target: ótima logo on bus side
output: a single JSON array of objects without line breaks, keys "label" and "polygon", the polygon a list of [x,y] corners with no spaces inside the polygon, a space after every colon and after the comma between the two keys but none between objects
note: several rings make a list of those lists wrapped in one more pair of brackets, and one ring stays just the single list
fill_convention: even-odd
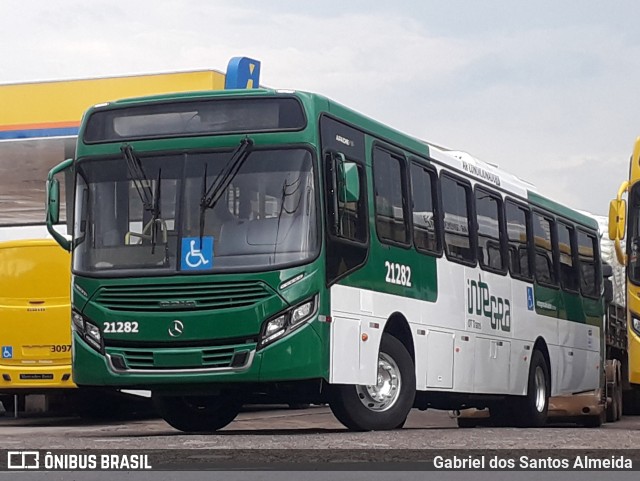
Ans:
[{"label": "\u00f3tima logo on bus side", "polygon": [[[509,299],[491,295],[489,285],[482,281],[480,274],[477,282],[475,279],[467,279],[467,312],[471,315],[482,316],[490,320],[491,329],[509,332],[511,328],[510,303]],[[481,328],[481,322],[474,322],[473,327]]]}]

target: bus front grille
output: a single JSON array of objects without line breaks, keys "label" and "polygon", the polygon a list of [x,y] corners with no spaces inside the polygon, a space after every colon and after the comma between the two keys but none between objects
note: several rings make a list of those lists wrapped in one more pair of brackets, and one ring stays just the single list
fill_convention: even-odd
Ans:
[{"label": "bus front grille", "polygon": [[154,350],[136,349],[109,350],[108,355],[114,368],[119,371],[142,371],[151,372],[156,371],[187,370],[191,371],[210,370],[239,369],[245,368],[250,361],[255,348],[255,344],[250,345],[220,346],[186,349],[158,349]]},{"label": "bus front grille", "polygon": [[125,311],[148,312],[161,311],[165,312],[178,311],[214,310],[222,309],[250,307],[270,297],[270,291],[263,283],[256,281],[238,281],[234,282],[199,284],[194,283],[176,284],[149,284],[132,286],[120,285],[105,286],[100,289],[96,297],[95,302],[112,311]]}]

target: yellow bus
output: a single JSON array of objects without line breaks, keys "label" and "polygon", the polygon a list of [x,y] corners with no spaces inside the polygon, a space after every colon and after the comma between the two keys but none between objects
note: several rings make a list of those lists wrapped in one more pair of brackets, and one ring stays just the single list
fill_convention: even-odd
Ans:
[{"label": "yellow bus", "polygon": [[56,388],[75,388],[71,374],[70,292],[70,257],[53,239],[30,239],[0,242],[0,390],[0,394],[30,394],[49,391]]},{"label": "yellow bus", "polygon": [[[625,412],[632,413],[640,413],[640,162],[640,136],[636,140],[630,162],[629,178],[622,183],[618,191],[616,199],[611,200],[609,214],[609,238],[614,241],[616,256],[621,264],[626,265],[626,317],[628,345],[626,364],[622,363],[623,385],[626,389],[624,403]],[[627,213],[627,202],[622,198],[626,195],[629,204]],[[624,234],[628,227],[628,236]]]}]

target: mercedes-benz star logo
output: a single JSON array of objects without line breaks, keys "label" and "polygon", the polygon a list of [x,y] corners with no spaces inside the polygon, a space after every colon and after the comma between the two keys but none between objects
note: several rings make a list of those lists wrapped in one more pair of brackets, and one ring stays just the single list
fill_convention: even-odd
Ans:
[{"label": "mercedes-benz star logo", "polygon": [[184,329],[184,324],[179,320],[174,320],[171,326],[169,327],[168,332],[171,337],[178,337],[183,333]]}]

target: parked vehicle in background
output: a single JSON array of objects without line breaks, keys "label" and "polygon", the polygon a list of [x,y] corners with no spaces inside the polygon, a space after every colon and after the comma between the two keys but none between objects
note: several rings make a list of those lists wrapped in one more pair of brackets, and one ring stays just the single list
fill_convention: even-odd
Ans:
[{"label": "parked vehicle in background", "polygon": [[[629,413],[640,414],[640,136],[635,143],[630,160],[629,178],[622,182],[615,199],[611,201],[609,213],[609,225],[608,230],[609,238],[614,241],[616,255],[619,262],[626,267],[625,275],[626,285],[625,299],[626,303],[617,315],[626,321],[625,331],[628,347],[627,355],[622,360],[622,381],[624,392],[624,410]],[[628,213],[627,202],[624,198],[625,194],[628,201]]]},{"label": "parked vehicle in background", "polygon": [[70,292],[70,257],[53,239],[31,239],[0,242],[0,324],[1,328],[0,391],[4,393],[75,388],[71,378]]}]

